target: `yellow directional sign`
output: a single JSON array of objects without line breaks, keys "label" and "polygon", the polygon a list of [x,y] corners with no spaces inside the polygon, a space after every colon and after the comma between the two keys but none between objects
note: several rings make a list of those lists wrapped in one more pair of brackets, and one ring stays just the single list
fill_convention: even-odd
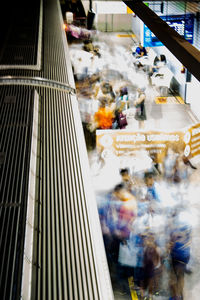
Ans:
[{"label": "yellow directional sign", "polygon": [[134,13],[127,5],[127,14],[133,14]]}]

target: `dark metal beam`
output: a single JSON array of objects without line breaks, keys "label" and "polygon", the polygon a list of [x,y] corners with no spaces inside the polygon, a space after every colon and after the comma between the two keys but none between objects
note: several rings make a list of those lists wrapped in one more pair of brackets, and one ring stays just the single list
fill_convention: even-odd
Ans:
[{"label": "dark metal beam", "polygon": [[139,0],[130,0],[126,1],[123,1],[129,8],[133,10],[136,15],[143,21],[156,36],[177,58],[190,72],[192,74],[200,81],[200,51],[192,45],[182,37],[173,29],[165,22],[159,17],[147,6],[143,2]]}]

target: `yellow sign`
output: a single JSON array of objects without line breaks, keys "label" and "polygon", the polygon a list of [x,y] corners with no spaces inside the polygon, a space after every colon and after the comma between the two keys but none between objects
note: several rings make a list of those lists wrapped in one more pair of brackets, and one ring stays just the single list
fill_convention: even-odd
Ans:
[{"label": "yellow sign", "polygon": [[200,123],[199,123],[188,129],[189,130],[185,133],[184,137],[185,147],[184,153],[186,157],[190,157],[189,156],[193,157],[199,155],[200,155]]},{"label": "yellow sign", "polygon": [[152,156],[152,154],[156,157],[158,162],[162,162],[162,161],[165,156],[168,147],[173,147],[171,148],[178,150],[176,151],[184,150],[183,132],[177,132],[167,133],[155,131],[149,132],[132,132],[121,130],[96,130],[96,142],[98,151],[103,151],[104,149],[108,149],[112,151],[116,156],[134,156],[142,150],[147,150]]},{"label": "yellow sign", "polygon": [[133,14],[134,13],[127,5],[127,14]]}]

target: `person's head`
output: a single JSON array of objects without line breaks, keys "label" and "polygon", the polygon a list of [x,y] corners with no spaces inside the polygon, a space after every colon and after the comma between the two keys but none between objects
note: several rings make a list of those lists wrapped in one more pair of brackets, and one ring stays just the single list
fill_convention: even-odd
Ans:
[{"label": "person's head", "polygon": [[120,174],[122,177],[123,181],[129,181],[130,177],[130,172],[128,168],[122,168],[124,169],[120,169]]},{"label": "person's head", "polygon": [[124,195],[125,188],[124,184],[120,183],[122,184],[117,184],[114,189],[113,192],[113,193],[117,198],[121,200],[123,197],[123,193]]},{"label": "person's head", "polygon": [[128,90],[126,86],[125,86],[121,88],[120,91],[120,96],[128,95]]},{"label": "person's head", "polygon": [[144,179],[147,186],[148,187],[152,187],[154,183],[154,176],[152,172],[146,172],[144,175]]},{"label": "person's head", "polygon": [[141,43],[139,43],[139,48],[142,49],[143,47]]},{"label": "person's head", "polygon": [[100,50],[98,46],[95,46],[94,49],[94,54],[100,56],[99,50]]},{"label": "person's head", "polygon": [[100,75],[98,74],[92,74],[89,79],[89,83],[92,84],[98,82],[100,79]]},{"label": "person's head", "polygon": [[83,41],[84,45],[87,45],[93,42],[92,41],[91,39],[87,39]]},{"label": "person's head", "polygon": [[107,101],[108,100],[104,97],[103,97],[99,99],[100,101],[100,107],[102,108],[106,107]]},{"label": "person's head", "polygon": [[119,200],[125,202],[136,198],[133,195],[126,186],[125,183],[121,183],[117,185],[116,185],[113,192],[114,196]]},{"label": "person's head", "polygon": [[154,233],[151,231],[149,231],[146,236],[146,244],[150,244],[155,243],[155,233]]},{"label": "person's head", "polygon": [[138,93],[145,93],[145,87],[138,87],[137,90]]},{"label": "person's head", "polygon": [[160,61],[165,62],[166,62],[166,58],[165,55],[162,54],[161,53],[159,57]]},{"label": "person's head", "polygon": [[104,80],[101,84],[101,89],[104,94],[110,93],[112,91],[112,87],[109,82],[105,81]]}]

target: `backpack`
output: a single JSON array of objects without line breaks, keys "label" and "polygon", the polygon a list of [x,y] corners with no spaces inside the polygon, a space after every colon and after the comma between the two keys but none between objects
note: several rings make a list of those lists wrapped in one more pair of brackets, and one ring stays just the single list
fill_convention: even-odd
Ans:
[{"label": "backpack", "polygon": [[171,255],[172,259],[179,261],[186,264],[189,262],[190,256],[190,247],[180,242],[175,242],[173,246],[171,251]]}]

